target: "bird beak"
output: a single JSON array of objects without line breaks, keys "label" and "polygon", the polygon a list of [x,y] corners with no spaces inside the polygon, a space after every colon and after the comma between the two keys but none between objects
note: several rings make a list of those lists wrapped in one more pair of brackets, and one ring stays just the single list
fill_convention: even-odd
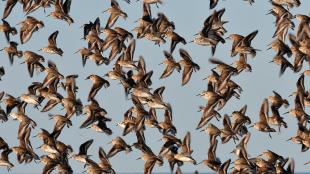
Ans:
[{"label": "bird beak", "polygon": [[197,165],[198,165],[204,162],[202,161],[196,164]]},{"label": "bird beak", "polygon": [[40,149],[42,146],[42,145],[38,147],[35,149]]},{"label": "bird beak", "polygon": [[288,114],[290,112],[288,111],[284,113],[282,114]]}]

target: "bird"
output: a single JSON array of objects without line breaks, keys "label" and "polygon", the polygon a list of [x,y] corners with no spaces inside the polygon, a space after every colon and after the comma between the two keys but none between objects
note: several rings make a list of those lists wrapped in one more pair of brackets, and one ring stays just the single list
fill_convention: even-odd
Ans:
[{"label": "bird", "polygon": [[58,30],[54,32],[48,37],[48,46],[46,47],[41,48],[39,51],[41,50],[47,53],[54,54],[58,54],[60,56],[64,55],[63,54],[63,53],[62,49],[57,47],[57,44],[56,39],[58,35],[59,31]]},{"label": "bird", "polygon": [[110,84],[108,81],[101,77],[97,75],[91,74],[93,75],[89,75],[86,79],[86,80],[89,79],[93,82],[93,84],[90,90],[88,97],[88,101],[89,101],[94,98],[97,93],[102,87],[103,85],[106,89],[107,88],[111,85]]},{"label": "bird", "polygon": [[182,67],[183,66],[182,82],[182,86],[183,86],[188,83],[191,77],[193,71],[197,71],[200,70],[200,66],[194,62],[193,62],[191,57],[187,51],[183,49],[180,49],[179,51],[180,55],[182,58],[179,63]]},{"label": "bird", "polygon": [[190,132],[187,132],[182,142],[181,148],[181,152],[178,153],[174,155],[174,158],[180,161],[187,162],[189,162],[195,165],[197,164],[196,160],[193,158],[191,154],[192,154],[193,150],[191,148],[191,137]]},{"label": "bird", "polygon": [[79,149],[79,153],[77,154],[73,154],[72,158],[78,161],[83,163],[87,163],[87,159],[89,158],[89,155],[87,155],[88,148],[90,147],[94,140],[93,139],[89,139],[91,140],[88,140],[82,144],[80,145]]},{"label": "bird", "polygon": [[13,9],[18,1],[19,0],[8,0],[6,3],[4,10],[2,19],[6,19],[11,13]]},{"label": "bird", "polygon": [[271,136],[270,132],[276,132],[274,128],[272,128],[269,126],[267,118],[269,113],[269,107],[268,100],[266,99],[264,99],[260,109],[259,116],[259,122],[253,123],[255,124],[250,127],[253,127],[259,131],[266,132],[268,133],[270,138],[271,138]]},{"label": "bird", "polygon": [[114,156],[121,151],[125,151],[126,153],[126,154],[132,151],[131,146],[128,145],[122,138],[118,136],[119,137],[117,137],[110,142],[109,144],[112,144],[113,146],[110,150],[107,155],[108,158],[110,158]]},{"label": "bird", "polygon": [[125,19],[127,18],[127,14],[121,10],[120,6],[119,5],[116,0],[111,0],[111,7],[104,11],[105,12],[109,12],[110,14],[110,16],[107,22],[106,27],[106,28],[110,28],[113,27],[113,26],[117,20],[120,16],[124,18]]},{"label": "bird", "polygon": [[44,27],[44,25],[43,21],[40,21],[35,18],[31,16],[27,16],[25,20],[19,23],[20,25],[21,23],[20,34],[20,38],[21,44],[24,44],[30,40],[34,32],[35,32]]},{"label": "bird", "polygon": [[17,32],[16,28],[11,26],[5,19],[2,19],[2,23],[4,23],[0,25],[0,31],[4,32],[7,42],[10,42],[10,34],[12,35],[16,35],[17,33]]},{"label": "bird", "polygon": [[15,41],[11,41],[10,40],[9,45],[8,47],[5,47],[2,49],[0,51],[4,51],[8,54],[9,60],[11,65],[13,65],[14,60],[14,56],[18,56],[16,57],[21,58],[23,56],[23,52],[17,49],[18,43],[14,42]]},{"label": "bird", "polygon": [[73,0],[66,0],[64,3],[63,0],[55,0],[55,2],[54,7],[55,7],[53,12],[52,12],[47,16],[50,16],[56,19],[62,20],[66,21],[69,25],[75,22],[74,21],[70,16],[69,13],[70,12],[71,2]]}]

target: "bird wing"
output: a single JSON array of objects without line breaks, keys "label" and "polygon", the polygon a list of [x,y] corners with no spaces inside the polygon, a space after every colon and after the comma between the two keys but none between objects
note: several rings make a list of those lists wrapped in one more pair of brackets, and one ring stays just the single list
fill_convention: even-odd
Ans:
[{"label": "bird wing", "polygon": [[56,40],[57,36],[59,32],[58,30],[54,32],[49,36],[48,41],[49,45],[52,46],[56,46],[57,45]]},{"label": "bird wing", "polygon": [[80,155],[87,155],[87,151],[90,146],[93,142],[95,140],[91,139],[89,140],[84,143],[80,145],[79,152]]}]

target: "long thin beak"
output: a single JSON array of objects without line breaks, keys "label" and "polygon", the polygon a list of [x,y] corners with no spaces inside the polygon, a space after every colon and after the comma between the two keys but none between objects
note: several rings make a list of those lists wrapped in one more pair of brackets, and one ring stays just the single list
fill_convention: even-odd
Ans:
[{"label": "long thin beak", "polygon": [[265,14],[267,15],[271,14],[273,10],[271,8],[268,12],[268,13]]},{"label": "long thin beak", "polygon": [[137,160],[141,159],[141,157],[140,157],[135,160]]},{"label": "long thin beak", "polygon": [[20,22],[15,25],[16,26],[22,24],[22,22]]},{"label": "long thin beak", "polygon": [[202,164],[204,162],[202,161],[196,164],[197,165]]},{"label": "long thin beak", "polygon": [[255,126],[253,125],[252,125],[247,128],[251,128]]},{"label": "long thin beak", "polygon": [[288,114],[290,112],[288,111],[284,113],[282,114]]},{"label": "long thin beak", "polygon": [[39,149],[43,146],[40,146],[35,149]]},{"label": "long thin beak", "polygon": [[274,60],[273,60],[271,61],[267,62],[270,63],[274,62]]}]

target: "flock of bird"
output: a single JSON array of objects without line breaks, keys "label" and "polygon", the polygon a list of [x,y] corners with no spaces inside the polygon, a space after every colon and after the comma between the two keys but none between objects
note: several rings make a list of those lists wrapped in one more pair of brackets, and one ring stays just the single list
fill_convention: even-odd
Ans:
[{"label": "flock of bird", "polygon": [[[193,167],[197,165],[204,165],[219,174],[233,173],[238,174],[294,174],[294,159],[267,150],[255,157],[247,153],[247,145],[251,137],[250,128],[267,133],[272,139],[272,133],[289,127],[279,110],[291,107],[286,113],[295,117],[298,128],[296,135],[287,141],[301,145],[301,151],[305,153],[310,147],[310,131],[306,124],[310,122],[310,115],[306,113],[305,108],[310,106],[310,91],[303,80],[310,75],[310,69],[300,72],[305,67],[310,67],[310,17],[303,14],[292,14],[289,9],[296,8],[303,4],[297,0],[270,0],[271,11],[267,12],[275,17],[275,31],[268,48],[275,51],[275,55],[271,61],[280,67],[280,76],[284,74],[287,68],[300,75],[296,83],[296,89],[292,94],[295,103],[290,103],[277,92],[272,90],[273,95],[266,97],[262,102],[258,116],[247,116],[247,105],[229,114],[221,115],[220,110],[229,104],[229,100],[234,97],[239,99],[243,90],[232,78],[244,72],[252,72],[251,66],[248,62],[249,57],[254,58],[260,50],[250,43],[256,38],[258,30],[244,34],[233,33],[224,38],[227,31],[224,25],[228,22],[221,19],[226,9],[215,10],[203,23],[202,29],[190,41],[186,41],[181,35],[175,32],[176,25],[164,13],[152,14],[151,9],[163,5],[163,0],[143,0],[142,4],[143,16],[136,21],[137,26],[131,31],[115,26],[118,20],[126,19],[127,15],[116,0],[111,0],[111,6],[103,13],[109,13],[109,17],[104,27],[98,16],[94,21],[83,25],[83,40],[88,45],[75,52],[80,54],[83,67],[89,59],[99,66],[114,64],[113,68],[103,76],[92,74],[85,78],[92,84],[85,104],[78,96],[79,88],[75,79],[80,78],[78,74],[64,75],[57,69],[57,65],[49,59],[45,66],[45,59],[40,52],[62,56],[65,51],[57,46],[58,31],[53,32],[47,39],[47,45],[36,51],[18,49],[18,44],[28,44],[36,33],[46,25],[30,14],[38,9],[55,9],[47,16],[73,24],[76,18],[70,15],[71,0],[10,0],[6,0],[0,31],[4,33],[8,46],[0,50],[7,54],[12,65],[17,57],[24,60],[19,64],[26,64],[29,75],[32,79],[35,72],[46,74],[43,81],[33,81],[27,88],[27,92],[19,96],[15,96],[4,91],[0,93],[0,99],[6,109],[0,109],[0,118],[2,122],[17,120],[19,124],[17,135],[20,144],[12,145],[7,143],[5,136],[0,137],[0,147],[1,151],[0,166],[9,170],[17,165],[10,162],[13,151],[19,164],[37,162],[45,164],[41,172],[45,174],[55,172],[65,174],[73,173],[74,169],[70,165],[70,160],[76,160],[85,166],[85,172],[90,174],[117,173],[109,159],[120,153],[129,153],[134,150],[141,151],[140,159],[145,161],[144,174],[152,173],[153,168],[168,162],[172,173],[182,174],[181,168],[184,163],[192,163]],[[148,70],[143,56],[135,57],[136,39],[146,39],[160,46],[170,40],[170,50],[163,51],[165,69],[159,79],[168,78],[175,70],[182,73],[182,85],[188,84],[194,72],[200,71],[200,67],[192,57],[190,51],[183,48],[175,49],[189,43],[211,47],[212,57],[216,52],[217,43],[226,44],[230,40],[232,45],[231,50],[231,57],[240,56],[232,65],[213,57],[208,60],[214,66],[209,76],[204,79],[208,82],[207,89],[197,95],[206,100],[205,106],[198,107],[202,114],[196,129],[205,132],[209,137],[210,143],[206,159],[198,163],[192,154],[194,149],[191,148],[191,133],[187,132],[183,139],[177,136],[177,130],[173,122],[173,106],[164,100],[165,85],[154,89],[152,82],[153,70]],[[111,141],[112,148],[108,150],[98,149],[99,162],[94,160],[88,149],[95,139],[82,142],[78,151],[58,138],[62,131],[73,126],[71,119],[75,116],[86,115],[85,121],[80,125],[80,129],[89,128],[107,135],[114,134],[109,123],[113,120],[107,116],[107,112],[96,100],[97,93],[109,87],[113,79],[123,86],[126,99],[132,101],[132,105],[124,114],[124,119],[116,125],[124,132]],[[41,132],[34,136],[31,131],[40,127],[34,118],[26,114],[31,105],[55,121],[54,130],[47,130],[41,127]],[[162,136],[162,146],[159,152],[153,152],[145,138],[144,131],[151,128],[158,129]],[[232,141],[237,145],[232,152],[235,156],[235,160],[229,159],[222,161],[217,157],[216,152],[219,141],[223,144]],[[20,27],[19,31],[6,20],[16,5],[22,5],[26,20],[19,23]],[[39,148],[45,155],[39,156],[31,144],[32,136],[43,142]],[[58,105],[63,105],[64,114],[46,114]],[[124,139],[127,134],[136,134],[136,143],[128,144]],[[156,113],[159,109],[164,112],[164,120],[159,120]],[[210,10],[216,7],[218,0],[210,0]],[[0,68],[0,77],[5,76],[5,67]],[[223,122],[223,127],[214,126],[213,122]],[[289,56],[294,58],[293,64],[288,60]],[[109,50],[108,58],[102,55]],[[18,33],[19,41],[13,39]],[[252,5],[255,0],[246,0]],[[123,0],[130,4],[139,3]],[[180,61],[175,60],[176,56],[180,57]],[[298,21],[295,26],[294,19]],[[293,28],[297,31],[294,35]]]}]

